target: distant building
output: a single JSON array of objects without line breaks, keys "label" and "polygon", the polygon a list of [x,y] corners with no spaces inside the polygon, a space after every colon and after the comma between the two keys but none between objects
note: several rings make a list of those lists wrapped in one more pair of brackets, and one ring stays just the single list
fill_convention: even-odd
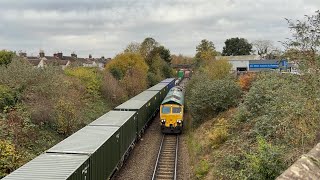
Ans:
[{"label": "distant building", "polygon": [[263,59],[258,55],[247,55],[245,56],[218,56],[217,55],[216,60],[226,59],[231,65],[232,63],[232,71],[239,73],[244,72],[250,71],[253,72],[268,71],[272,70],[287,71],[291,71],[293,66],[291,62],[289,64],[287,60],[271,60]]},{"label": "distant building", "polygon": [[27,56],[27,53],[23,52],[20,52],[19,55],[21,57],[28,61],[29,63],[35,67],[42,68],[42,67],[51,66],[59,66],[63,69],[69,66],[76,66],[93,67],[97,67],[101,69],[104,69],[106,62],[107,64],[107,60],[103,57],[99,58],[92,58],[92,55],[89,55],[89,58],[78,58],[76,54],[71,52],[71,56],[64,56],[62,52],[54,53],[53,56],[46,56],[43,50],[39,51],[39,56]]},{"label": "distant building", "polygon": [[249,64],[250,60],[259,60],[262,58],[258,55],[245,55],[243,56],[216,56],[216,60],[224,59],[228,61],[231,65],[232,63],[232,70],[237,72],[242,71],[248,71],[249,69]]}]

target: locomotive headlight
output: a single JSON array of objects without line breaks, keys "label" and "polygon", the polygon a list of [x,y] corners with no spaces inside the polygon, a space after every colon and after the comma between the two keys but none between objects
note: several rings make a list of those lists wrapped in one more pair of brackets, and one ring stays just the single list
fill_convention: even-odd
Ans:
[{"label": "locomotive headlight", "polygon": [[177,120],[177,123],[180,124],[181,124],[182,121],[181,120]]},{"label": "locomotive headlight", "polygon": [[164,124],[165,123],[165,119],[162,119],[161,122],[162,123]]}]

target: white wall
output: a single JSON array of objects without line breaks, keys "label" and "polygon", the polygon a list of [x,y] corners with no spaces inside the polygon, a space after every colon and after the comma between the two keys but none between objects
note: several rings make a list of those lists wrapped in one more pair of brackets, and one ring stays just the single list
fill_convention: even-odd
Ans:
[{"label": "white wall", "polygon": [[232,64],[232,70],[236,71],[238,67],[247,67],[248,71],[249,69],[249,61],[247,60],[229,60],[231,61],[227,61],[231,64]]}]

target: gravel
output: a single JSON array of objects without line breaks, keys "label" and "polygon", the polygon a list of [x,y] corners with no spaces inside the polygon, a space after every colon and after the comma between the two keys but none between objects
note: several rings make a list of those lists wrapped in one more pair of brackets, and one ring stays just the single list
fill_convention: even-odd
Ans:
[{"label": "gravel", "polygon": [[181,180],[185,180],[192,179],[192,171],[190,162],[189,157],[190,157],[189,154],[187,143],[187,139],[188,137],[186,133],[182,133],[179,138],[179,142],[178,161],[178,168],[177,179]]},{"label": "gravel", "polygon": [[[150,180],[152,177],[153,171],[161,141],[162,135],[159,125],[159,113],[154,119],[150,126],[147,129],[141,140],[137,142],[129,157],[122,167],[114,176],[113,180]],[[179,138],[178,167],[178,171],[177,178],[183,180],[191,179],[191,170],[190,166],[188,150],[187,145],[187,135],[183,133]]]}]

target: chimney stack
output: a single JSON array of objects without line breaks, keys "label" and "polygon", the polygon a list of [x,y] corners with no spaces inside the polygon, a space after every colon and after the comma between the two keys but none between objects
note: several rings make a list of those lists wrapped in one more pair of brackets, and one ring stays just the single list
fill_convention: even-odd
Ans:
[{"label": "chimney stack", "polygon": [[58,52],[57,55],[57,56],[61,61],[63,58],[63,53],[62,52]]},{"label": "chimney stack", "polygon": [[45,56],[45,54],[43,50],[40,50],[39,54],[40,58],[46,57]]},{"label": "chimney stack", "polygon": [[92,55],[90,53],[89,55],[89,59],[92,59]]},{"label": "chimney stack", "polygon": [[20,50],[19,53],[18,53],[20,57],[27,57],[27,53]]},{"label": "chimney stack", "polygon": [[76,59],[77,57],[77,53],[76,55],[74,51],[72,54],[71,52],[71,57]]}]

